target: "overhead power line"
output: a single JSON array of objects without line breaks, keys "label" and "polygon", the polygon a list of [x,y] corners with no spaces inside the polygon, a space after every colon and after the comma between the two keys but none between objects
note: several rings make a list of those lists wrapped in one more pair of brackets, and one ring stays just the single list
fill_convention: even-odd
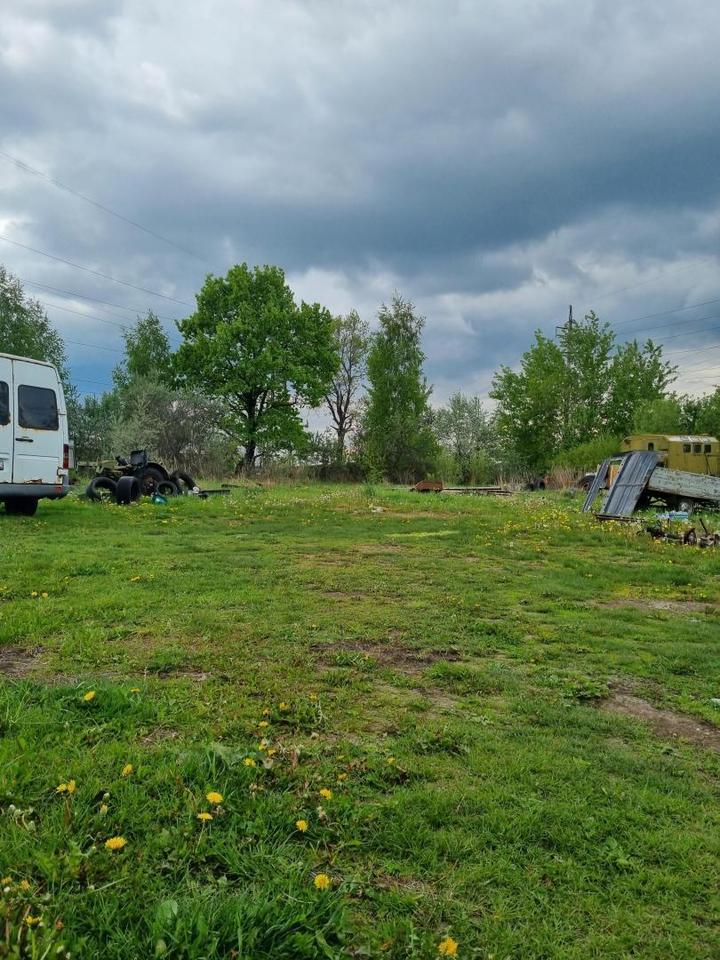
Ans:
[{"label": "overhead power line", "polygon": [[695,263],[673,268],[669,265],[647,279],[613,290],[592,297],[595,301],[622,293],[653,282],[669,273],[678,273],[693,269],[702,264],[708,262],[715,261],[718,257],[712,256],[695,261]]},{"label": "overhead power line", "polygon": [[0,235],[0,239],[11,244],[70,266],[74,268],[96,276],[162,299],[192,308],[192,304],[186,302],[170,296],[139,286],[127,281],[116,278],[104,273],[73,262],[64,258],[43,251],[7,237]]},{"label": "overhead power line", "polygon": [[[139,309],[129,307],[73,291],[69,291],[47,284],[22,278],[18,278],[22,284],[31,286],[68,296],[74,298],[80,299],[109,306],[132,314],[138,316],[142,311]],[[177,318],[156,314],[158,319],[176,323]]]},{"label": "overhead power line", "polygon": [[97,344],[90,344],[66,338],[63,337],[63,342],[88,348],[101,350],[114,353],[123,354],[123,351],[117,348],[110,347]]},{"label": "overhead power line", "polygon": [[621,327],[639,321],[672,314],[678,312],[684,311],[711,304],[720,303],[720,297],[709,300],[661,311],[632,318],[612,324],[613,328]]},{"label": "overhead power line", "polygon": [[79,311],[46,301],[38,300],[37,302],[48,308],[56,309],[73,314],[88,320],[92,320],[117,327],[123,331],[127,329],[126,325],[119,322],[92,316]]},{"label": "overhead power line", "polygon": [[209,262],[193,251],[152,229],[110,208],[57,179],[33,167],[29,164],[0,150],[0,156],[10,162],[23,171],[38,177],[66,192],[104,212],[128,224],[190,256],[204,263]]}]

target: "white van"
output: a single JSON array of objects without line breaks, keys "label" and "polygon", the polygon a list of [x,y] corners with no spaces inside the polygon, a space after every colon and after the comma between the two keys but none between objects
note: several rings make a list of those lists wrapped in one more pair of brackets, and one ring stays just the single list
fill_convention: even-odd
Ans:
[{"label": "white van", "polygon": [[61,382],[56,368],[48,363],[0,353],[0,502],[4,502],[6,513],[34,515],[40,498],[58,499],[65,496],[69,488],[70,449],[66,406]]}]

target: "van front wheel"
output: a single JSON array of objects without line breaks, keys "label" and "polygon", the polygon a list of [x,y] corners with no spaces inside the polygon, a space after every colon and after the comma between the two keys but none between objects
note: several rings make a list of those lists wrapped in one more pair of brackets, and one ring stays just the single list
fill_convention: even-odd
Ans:
[{"label": "van front wheel", "polygon": [[5,509],[7,514],[15,515],[34,516],[38,507],[38,499],[30,497],[19,497],[5,500]]}]

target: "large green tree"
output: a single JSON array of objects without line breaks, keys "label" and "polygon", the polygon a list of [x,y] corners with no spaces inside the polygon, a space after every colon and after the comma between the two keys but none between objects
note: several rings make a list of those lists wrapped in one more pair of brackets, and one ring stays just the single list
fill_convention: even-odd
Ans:
[{"label": "large green tree", "polygon": [[497,423],[512,461],[528,470],[545,470],[559,453],[601,437],[621,437],[631,431],[639,409],[663,397],[675,374],[675,369],[663,359],[662,348],[649,340],[641,346],[635,341],[618,344],[610,326],[591,312],[582,321],[566,325],[556,340],[548,338],[538,331],[533,345],[523,356],[519,372],[504,366],[495,375],[490,396],[497,401]]},{"label": "large green tree", "polygon": [[139,378],[147,378],[162,382],[169,378],[172,364],[172,354],[169,339],[157,315],[149,309],[144,317],[138,317],[134,327],[124,332],[125,352],[124,362],[113,371],[113,378],[118,386],[122,387]]},{"label": "large green tree", "polygon": [[275,266],[249,268],[245,262],[230,269],[225,277],[208,276],[196,299],[197,311],[177,324],[184,339],[175,356],[176,369],[181,380],[224,402],[223,427],[243,449],[244,468],[251,469],[260,453],[301,448],[308,438],[301,417],[302,407],[316,407],[324,400],[339,362],[331,313],[318,304],[297,303],[281,269]]},{"label": "large green tree", "polygon": [[67,361],[64,345],[61,337],[51,324],[41,304],[37,301],[27,297],[19,280],[14,277],[0,263],[0,351],[52,363],[57,367],[65,384],[68,384]]},{"label": "large green tree", "polygon": [[450,458],[454,479],[464,484],[481,482],[491,476],[498,452],[497,432],[493,419],[484,408],[479,398],[465,395],[458,391],[450,397],[447,405],[436,410],[434,414],[434,431],[441,446]]},{"label": "large green tree", "polygon": [[432,414],[428,403],[431,390],[423,374],[424,354],[421,347],[421,335],[425,319],[417,316],[411,302],[395,294],[389,307],[383,304],[378,314],[379,331],[374,335],[368,358],[367,371],[369,386],[367,404],[363,420],[363,445],[365,458],[370,468],[393,482],[406,482],[421,478],[432,470],[438,453],[437,443],[432,430]]}]

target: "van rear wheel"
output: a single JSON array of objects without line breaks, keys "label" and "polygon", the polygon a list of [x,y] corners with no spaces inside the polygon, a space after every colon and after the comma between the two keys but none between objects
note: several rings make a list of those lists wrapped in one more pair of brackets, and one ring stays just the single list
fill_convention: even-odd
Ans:
[{"label": "van rear wheel", "polygon": [[38,507],[38,498],[28,497],[9,498],[5,502],[5,509],[7,514],[15,515],[34,516]]}]

